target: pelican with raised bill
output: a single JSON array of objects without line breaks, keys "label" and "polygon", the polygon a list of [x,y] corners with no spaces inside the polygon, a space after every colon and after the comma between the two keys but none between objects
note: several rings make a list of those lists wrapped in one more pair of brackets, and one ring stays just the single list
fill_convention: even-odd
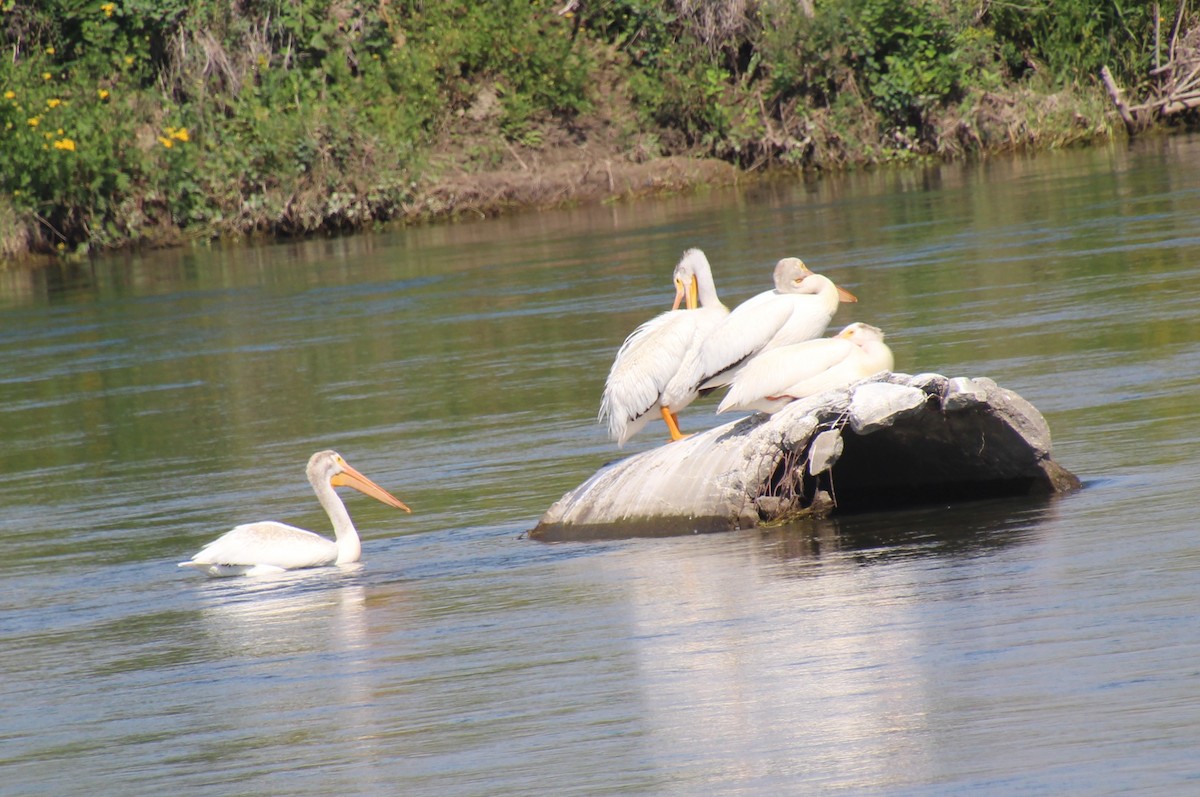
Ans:
[{"label": "pelican with raised bill", "polygon": [[274,521],[263,521],[236,526],[205,547],[188,561],[179,563],[179,567],[198,569],[210,576],[251,575],[357,562],[361,555],[361,546],[358,534],[344,504],[334,488],[338,486],[349,486],[388,505],[411,513],[408,506],[352,467],[336,451],[326,450],[312,454],[306,469],[307,476],[318,499],[333,524],[336,542],[309,531]]},{"label": "pelican with raised bill", "polygon": [[894,357],[889,347],[883,342],[884,333],[876,327],[856,321],[833,337],[816,339],[763,352],[747,363],[733,379],[728,392],[718,407],[718,413],[734,410],[756,410],[772,414],[780,410],[792,401],[846,385],[894,367]]},{"label": "pelican with raised bill", "polygon": [[[624,342],[618,351],[607,378],[598,415],[599,422],[607,424],[610,437],[622,445],[646,424],[656,411],[666,423],[672,440],[682,439],[676,414],[662,402],[663,391],[680,367],[713,327],[728,315],[729,311],[718,297],[708,259],[700,249],[693,248],[686,251],[672,273],[676,291],[673,308],[641,324]],[[679,309],[681,303],[686,301],[686,309]]]},{"label": "pelican with raised bill", "polygon": [[700,394],[730,384],[741,368],[762,352],[816,338],[823,334],[841,302],[857,302],[856,297],[827,278],[811,271],[799,258],[790,257],[779,260],[773,272],[774,289],[758,294],[739,305],[713,329],[674,376],[663,392],[662,403],[676,413],[694,401]]}]

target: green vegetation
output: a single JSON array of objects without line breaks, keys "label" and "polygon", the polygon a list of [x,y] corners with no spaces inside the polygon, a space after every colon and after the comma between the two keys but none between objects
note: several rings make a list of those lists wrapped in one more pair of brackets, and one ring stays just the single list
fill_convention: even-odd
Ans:
[{"label": "green vegetation", "polygon": [[[493,170],[525,154],[577,149],[584,140],[607,157],[630,162],[680,155],[716,157],[746,168],[781,166],[824,168],[1065,142],[1110,134],[1109,111],[1094,75],[1105,63],[1127,87],[1143,82],[1154,60],[1153,6],[1128,0],[1035,0],[965,4],[951,0],[779,0],[703,3],[624,0],[458,2],[454,0],[46,0],[37,4],[0,0],[0,30],[6,49],[0,84],[0,257],[34,252],[73,252],[253,233],[294,234],[349,228],[455,210],[452,201],[430,202],[430,191],[447,175]],[[1161,14],[1175,14],[1175,3],[1165,0]]]}]

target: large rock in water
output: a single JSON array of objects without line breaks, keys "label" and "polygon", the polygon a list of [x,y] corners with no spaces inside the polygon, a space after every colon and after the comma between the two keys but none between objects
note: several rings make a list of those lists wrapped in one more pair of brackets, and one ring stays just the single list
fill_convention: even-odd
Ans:
[{"label": "large rock in water", "polygon": [[729,530],[845,511],[877,510],[921,503],[1052,493],[1078,488],[1080,481],[1052,459],[1049,426],[1030,403],[990,379],[884,373],[847,387],[794,402],[772,416],[758,413],[696,435],[609,464],[551,506],[530,534],[533,539],[558,540]]}]

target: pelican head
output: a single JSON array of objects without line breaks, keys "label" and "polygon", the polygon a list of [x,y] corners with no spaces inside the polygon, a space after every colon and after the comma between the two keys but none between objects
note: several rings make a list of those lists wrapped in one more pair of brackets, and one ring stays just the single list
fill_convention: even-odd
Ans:
[{"label": "pelican head", "polygon": [[326,485],[351,487],[383,503],[411,513],[411,509],[398,499],[348,464],[340,454],[332,450],[324,450],[313,454],[306,467],[306,473],[310,482],[320,495],[322,486]]},{"label": "pelican head", "polygon": [[673,273],[673,279],[676,291],[672,310],[678,309],[686,296],[686,309],[693,310],[699,306],[700,274],[708,274],[711,281],[711,267],[703,251],[697,248],[690,248],[684,252]]},{"label": "pelican head", "polygon": [[835,337],[849,340],[860,344],[868,342],[882,342],[885,336],[884,332],[877,327],[861,322],[856,322],[847,326],[838,333]]},{"label": "pelican head", "polygon": [[773,273],[775,288],[781,292],[801,292],[797,290],[803,283],[806,278],[815,275],[800,258],[792,257],[787,257],[778,261]]},{"label": "pelican head", "polygon": [[775,288],[781,293],[806,294],[818,294],[832,287],[837,293],[838,301],[848,303],[857,302],[857,297],[850,292],[836,285],[829,279],[811,271],[800,258],[788,257],[778,261],[773,274]]}]

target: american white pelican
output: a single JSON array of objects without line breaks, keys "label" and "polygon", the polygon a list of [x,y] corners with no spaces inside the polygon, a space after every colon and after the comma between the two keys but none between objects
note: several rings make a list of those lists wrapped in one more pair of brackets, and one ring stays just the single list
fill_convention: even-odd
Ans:
[{"label": "american white pelican", "polygon": [[822,338],[777,348],[761,353],[746,364],[733,379],[728,392],[718,407],[717,413],[733,410],[757,410],[769,413],[777,412],[793,400],[817,394],[893,368],[894,360],[891,350],[883,341],[884,333],[876,327],[859,322],[848,325],[833,338]]},{"label": "american white pelican", "polygon": [[256,522],[237,526],[206,546],[189,561],[179,563],[179,567],[195,568],[211,576],[228,576],[266,573],[337,564],[358,562],[361,554],[360,539],[349,515],[334,486],[349,486],[388,505],[411,512],[409,507],[352,467],[336,451],[324,450],[312,455],[305,471],[320,503],[333,523],[336,543],[306,530],[273,521]]},{"label": "american white pelican", "polygon": [[699,393],[729,384],[740,368],[761,352],[815,338],[824,332],[841,302],[856,302],[857,298],[825,277],[814,273],[798,258],[790,257],[778,261],[773,274],[775,289],[757,295],[740,304],[711,331],[663,391],[662,404],[676,414],[698,397]]},{"label": "american white pelican", "polygon": [[[607,377],[598,417],[601,423],[607,423],[609,434],[620,446],[644,426],[656,409],[666,423],[673,441],[682,438],[677,418],[661,401],[663,390],[692,350],[729,311],[718,299],[709,262],[701,249],[686,250],[673,273],[676,294],[672,309],[644,322],[622,343]],[[686,310],[678,309],[686,297]]]}]

